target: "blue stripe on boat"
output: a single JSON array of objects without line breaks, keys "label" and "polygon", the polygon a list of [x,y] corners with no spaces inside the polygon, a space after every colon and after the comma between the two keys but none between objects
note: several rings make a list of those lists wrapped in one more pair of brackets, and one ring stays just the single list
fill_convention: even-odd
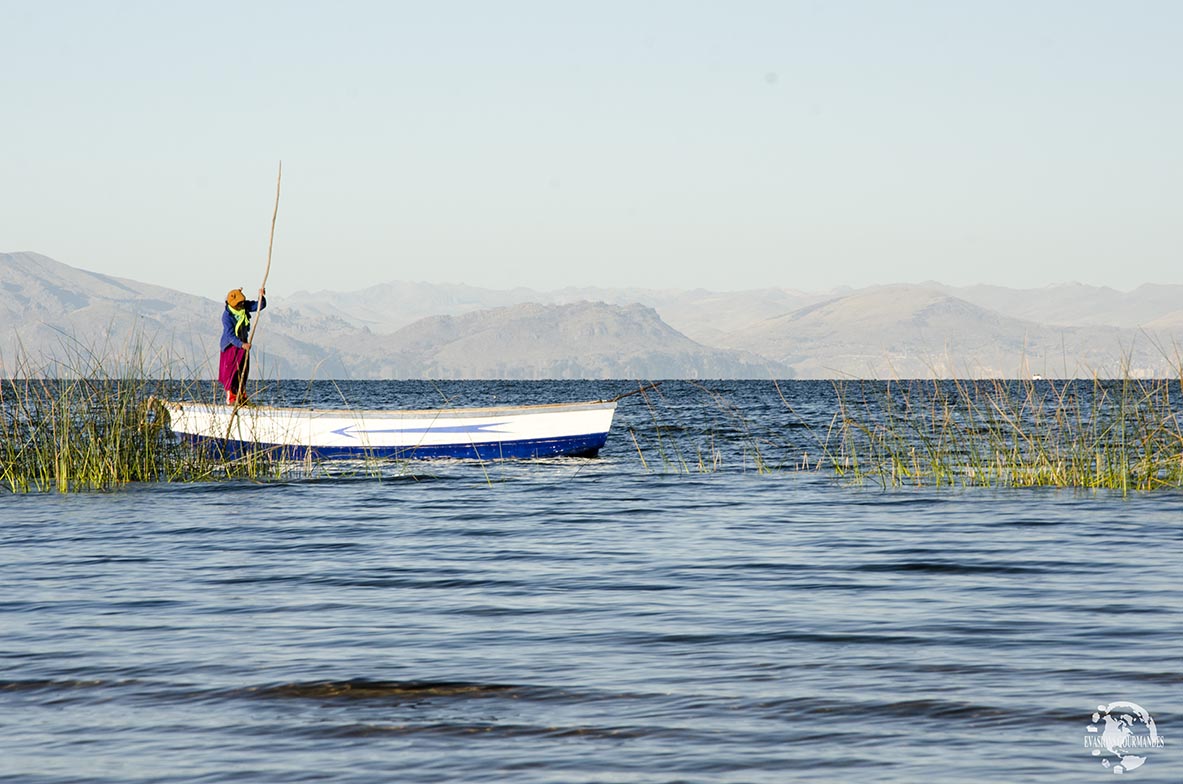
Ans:
[{"label": "blue stripe on boat", "polygon": [[253,451],[264,450],[282,460],[366,458],[397,459],[470,459],[479,460],[526,459],[561,456],[582,457],[594,457],[607,441],[607,432],[546,439],[528,439],[498,442],[434,445],[375,447],[347,446],[304,446],[265,444],[234,440],[213,439],[191,434],[177,434],[183,439],[199,446],[223,453],[228,458],[233,459]]}]

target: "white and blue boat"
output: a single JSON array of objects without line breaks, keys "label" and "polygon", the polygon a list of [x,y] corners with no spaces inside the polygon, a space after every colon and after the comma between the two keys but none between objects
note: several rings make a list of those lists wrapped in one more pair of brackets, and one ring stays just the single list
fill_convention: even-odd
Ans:
[{"label": "white and blue boat", "polygon": [[272,407],[251,405],[238,407],[198,402],[162,401],[173,432],[182,438],[234,455],[261,449],[285,459],[338,459],[361,458],[429,459],[445,458],[486,460],[539,458],[560,456],[593,457],[605,445],[616,406],[616,400],[554,404],[427,410],[358,410]]}]

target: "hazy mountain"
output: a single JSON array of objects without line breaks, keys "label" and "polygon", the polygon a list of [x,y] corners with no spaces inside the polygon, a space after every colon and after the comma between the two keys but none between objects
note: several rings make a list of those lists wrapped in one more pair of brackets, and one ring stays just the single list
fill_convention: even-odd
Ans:
[{"label": "hazy mountain", "polygon": [[422,318],[440,315],[458,315],[484,309],[539,301],[539,294],[529,289],[494,290],[454,284],[438,284],[392,281],[349,292],[319,291],[315,292],[299,291],[285,298],[283,307],[303,319],[332,316],[358,327],[364,327],[379,333],[393,332]]},{"label": "hazy mountain", "polygon": [[485,309],[522,304],[570,304],[593,301],[625,306],[639,303],[653,308],[668,325],[699,342],[708,343],[720,335],[746,326],[756,320],[783,314],[825,297],[781,288],[722,293],[703,290],[667,290],[632,288],[615,289],[587,287],[542,291],[525,288],[499,290],[460,285],[392,281],[350,292],[298,292],[285,299],[284,307],[291,309],[297,318],[313,318],[330,314],[377,333],[391,333],[424,317],[445,315],[456,316]]},{"label": "hazy mountain", "polygon": [[[178,291],[74,268],[37,253],[0,253],[0,376],[86,371],[101,360],[130,357],[142,362],[151,373],[215,378],[222,304]],[[264,372],[276,376],[302,376],[319,362],[324,362],[329,373],[340,376],[344,370],[333,356],[282,324],[269,324],[266,347],[257,355]]]},{"label": "hazy mountain", "polygon": [[832,377],[836,375],[871,377],[992,376],[1016,377],[1037,374],[1052,377],[1119,373],[1125,360],[1135,374],[1170,372],[1171,365],[1148,336],[1137,331],[1105,326],[1058,327],[1010,317],[942,292],[939,287],[901,285],[864,289],[751,325],[721,338],[721,345],[750,351],[790,365],[800,377]]},{"label": "hazy mountain", "polygon": [[[263,376],[337,378],[471,377],[476,378],[623,378],[768,376],[770,366],[783,377],[789,370],[740,352],[701,346],[665,324],[652,309],[583,302],[560,305],[523,304],[478,310],[483,291],[461,287],[431,287],[421,283],[414,291],[389,288],[393,301],[409,308],[439,302],[476,311],[457,317],[430,316],[383,336],[359,322],[355,311],[326,305],[345,295],[318,296],[319,307],[272,302],[261,317],[262,333],[253,357]],[[77,269],[36,253],[0,253],[0,376],[89,371],[97,359],[136,356],[153,372],[184,376],[215,377],[222,303],[168,289]],[[374,313],[397,311],[393,303],[382,308],[378,290],[369,301]]]},{"label": "hazy mountain", "polygon": [[[365,326],[376,332],[391,333],[426,315],[459,315],[484,309],[525,303],[560,304],[593,301],[622,305],[637,303],[653,307],[665,322],[692,339],[708,345],[721,344],[727,334],[740,331],[760,321],[785,315],[800,308],[857,293],[848,287],[825,293],[807,293],[781,287],[731,292],[714,292],[705,290],[576,288],[544,291],[522,288],[499,290],[452,284],[431,284],[393,281],[351,292],[296,292],[283,303],[303,317],[331,314],[357,326]],[[1144,285],[1130,292],[1072,283],[1027,290],[985,285],[955,287],[929,281],[913,287],[945,294],[1011,318],[1052,326],[1108,326],[1130,328],[1158,326],[1183,319],[1183,285]],[[868,292],[883,287],[871,287],[857,291]]]},{"label": "hazy mountain", "polygon": [[638,296],[634,301],[654,307],[663,320],[689,337],[704,344],[716,345],[723,335],[748,326],[757,321],[778,316],[812,303],[826,299],[825,295],[805,293],[783,288],[769,288],[734,292],[713,292],[699,289],[690,291],[672,292],[663,297]]},{"label": "hazy mountain", "polygon": [[1132,328],[1143,327],[1170,317],[1183,320],[1183,285],[1143,285],[1129,292],[1121,292],[1111,288],[1091,286],[1076,283],[1062,284],[1033,289],[1016,289],[984,285],[956,288],[934,283],[926,286],[1011,317],[1044,324],[1073,326],[1098,325]]},{"label": "hazy mountain", "polygon": [[373,334],[349,353],[349,364],[364,376],[447,378],[697,378],[786,376],[788,368],[742,352],[708,348],[695,342],[665,324],[653,309],[638,305],[618,306],[595,301],[561,305],[523,304],[452,316],[438,316],[422,319],[389,335]]},{"label": "hazy mountain", "polygon": [[[161,344],[176,348],[177,356],[194,355],[212,339],[207,337],[208,325],[199,323],[202,309],[208,310],[210,304],[201,298],[145,284],[77,269],[35,253],[0,253],[0,322],[5,338],[0,356],[5,376],[21,370],[13,364],[53,360],[73,365],[87,365],[94,354],[101,357],[120,352],[132,344],[144,345],[159,337]],[[150,345],[146,350],[155,357],[157,353]],[[170,358],[160,358],[166,365]]]},{"label": "hazy mountain", "polygon": [[[1177,373],[1183,336],[1182,286],[1144,286],[1128,293],[1074,284],[1026,290],[981,286],[954,288],[935,283],[838,290],[822,296],[778,288],[726,293],[692,290],[572,288],[552,292],[393,282],[358,291],[303,293],[272,301],[265,313],[254,359],[263,376],[334,378],[486,378],[835,377],[1093,375]],[[0,375],[40,374],[50,365],[87,370],[94,357],[137,355],[154,371],[180,376],[214,376],[222,303],[163,288],[77,269],[35,253],[0,253]]]}]

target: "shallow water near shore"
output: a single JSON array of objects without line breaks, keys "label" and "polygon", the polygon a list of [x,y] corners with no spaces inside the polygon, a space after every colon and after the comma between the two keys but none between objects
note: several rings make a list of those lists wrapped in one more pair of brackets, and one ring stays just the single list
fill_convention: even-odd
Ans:
[{"label": "shallow water near shore", "polygon": [[[0,782],[738,781],[1105,781],[1116,758],[1090,754],[1085,733],[1098,706],[1126,700],[1146,708],[1166,742],[1127,776],[1146,783],[1183,781],[1183,494],[983,489],[884,489],[846,485],[825,472],[794,471],[834,413],[833,389],[825,383],[783,383],[793,415],[770,382],[673,383],[622,400],[607,447],[599,458],[486,464],[451,462],[360,467],[273,482],[138,485],[106,494],[0,496]],[[408,408],[609,398],[637,388],[625,382],[319,382],[271,390],[274,398],[299,403]]]}]

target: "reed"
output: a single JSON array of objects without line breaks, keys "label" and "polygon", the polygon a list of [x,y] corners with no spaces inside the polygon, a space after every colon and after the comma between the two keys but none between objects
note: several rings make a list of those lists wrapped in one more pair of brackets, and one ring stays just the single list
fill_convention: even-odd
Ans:
[{"label": "reed", "polygon": [[[660,458],[660,463],[666,472],[681,473],[691,473],[691,463],[687,461],[680,442],[673,432],[674,426],[663,424],[659,411],[664,400],[664,395],[660,387],[640,385],[638,392],[648,413],[652,443]],[[640,460],[647,471],[652,470],[644,456],[637,429],[629,428],[630,435]]]},{"label": "reed", "polygon": [[[780,467],[769,461],[770,454],[777,445],[774,440],[760,433],[742,408],[719,391],[695,380],[648,382],[635,392],[643,403],[645,415],[624,426],[639,461],[645,471],[678,474],[711,474],[733,469],[769,473]],[[690,396],[684,388],[671,397],[666,397],[665,390],[675,385],[682,386],[699,394]]]},{"label": "reed", "polygon": [[181,442],[172,435],[157,397],[212,397],[214,390],[206,383],[156,378],[147,370],[170,366],[140,344],[117,354],[131,359],[111,359],[80,347],[79,343],[67,343],[51,365],[37,367],[23,355],[5,368],[0,384],[0,489],[15,493],[105,491],[135,482],[198,481],[228,478],[268,479],[279,475],[283,463],[261,449],[230,460],[215,452]]},{"label": "reed", "polygon": [[1140,380],[1126,375],[1116,380],[1034,381],[938,381],[838,382],[834,385],[838,402],[835,424],[820,443],[827,464],[838,476],[888,486],[914,485],[1096,488],[1128,491],[1183,487],[1183,432],[1179,402],[1183,389],[1183,379]]}]

